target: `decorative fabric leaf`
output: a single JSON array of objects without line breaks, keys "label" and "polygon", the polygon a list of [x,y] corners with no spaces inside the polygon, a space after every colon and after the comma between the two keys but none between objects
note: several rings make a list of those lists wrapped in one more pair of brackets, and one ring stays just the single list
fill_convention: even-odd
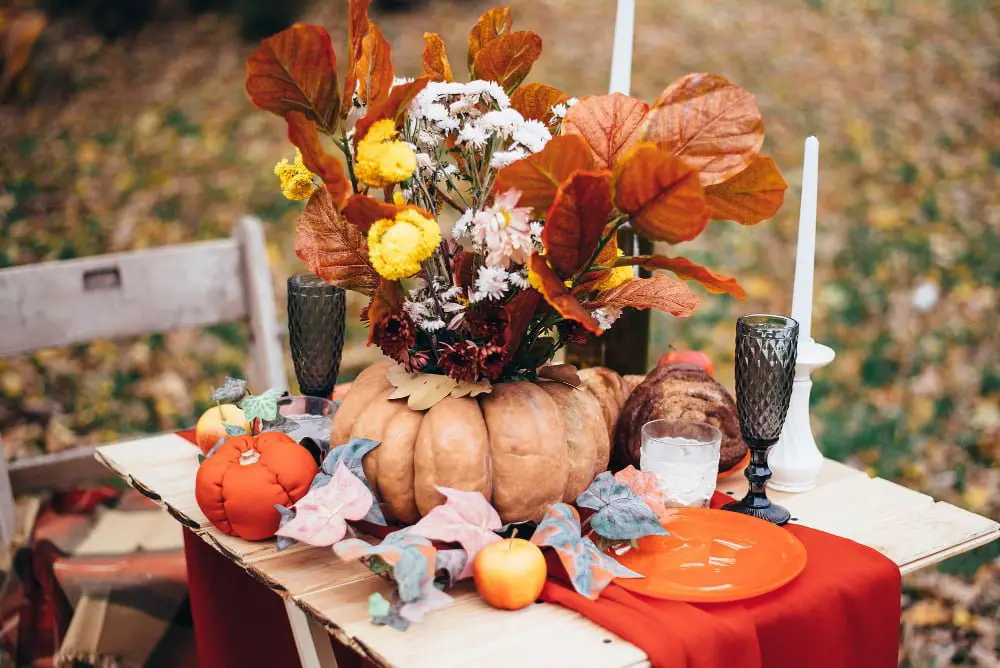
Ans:
[{"label": "decorative fabric leaf", "polygon": [[529,323],[542,297],[536,290],[524,290],[516,293],[514,297],[503,306],[507,321],[505,329],[506,353],[509,357],[515,354],[527,329]]},{"label": "decorative fabric leaf", "polygon": [[658,275],[650,278],[636,278],[600,294],[597,300],[588,304],[591,309],[609,306],[615,306],[623,308],[633,308],[641,310],[652,308],[680,317],[689,317],[698,303],[698,299],[684,283],[662,275]]},{"label": "decorative fabric leaf", "polygon": [[390,611],[390,603],[378,591],[369,596],[368,603],[368,610],[370,615],[374,617],[387,616]]},{"label": "decorative fabric leaf", "polygon": [[746,300],[746,293],[734,277],[717,274],[711,270],[681,256],[671,257],[656,255],[615,258],[614,266],[638,265],[647,269],[661,269],[671,271],[680,279],[700,283],[708,292],[716,294],[728,294],[740,300]]},{"label": "decorative fabric leaf", "polygon": [[471,69],[473,78],[498,82],[508,94],[513,92],[527,76],[533,64],[541,56],[542,40],[538,35],[530,31],[520,31],[501,35],[484,45],[476,55]]},{"label": "decorative fabric leaf", "polygon": [[393,119],[399,125],[410,104],[417,95],[431,80],[427,77],[421,77],[412,81],[394,86],[388,94],[370,105],[366,115],[356,122],[354,140],[355,144],[365,137],[369,129],[375,122],[385,119]]},{"label": "decorative fabric leaf", "polygon": [[483,47],[501,35],[511,32],[512,19],[509,8],[505,7],[491,9],[484,13],[470,31],[468,40],[469,44],[467,59],[467,65],[471,72],[476,57]]},{"label": "decorative fabric leaf", "polygon": [[748,167],[721,183],[709,186],[705,189],[706,201],[709,207],[711,217],[715,219],[733,220],[744,225],[753,225],[773,217],[783,204],[787,184],[772,158],[758,155],[750,163]]},{"label": "decorative fabric leaf", "polygon": [[381,625],[388,626],[398,631],[405,632],[411,623],[400,615],[400,609],[403,604],[398,601],[390,608],[389,614],[382,616],[373,616],[371,622],[376,625]]},{"label": "decorative fabric leaf", "polygon": [[358,94],[363,104],[370,107],[377,103],[388,95],[393,82],[393,68],[391,62],[391,46],[377,26],[369,22],[368,30],[362,41],[361,52],[355,66],[355,75],[359,84]]},{"label": "decorative fabric leaf", "polygon": [[438,374],[416,373],[409,373],[400,365],[395,365],[387,371],[389,381],[396,388],[388,399],[408,398],[407,406],[413,410],[426,410],[448,395],[456,398],[466,396],[473,397],[493,391],[491,385],[486,381],[475,383],[465,381],[459,382],[449,377]]},{"label": "decorative fabric leaf", "polygon": [[221,423],[228,437],[232,437],[239,436],[247,434],[247,430],[241,425],[234,425],[226,423]]},{"label": "decorative fabric leaf", "polygon": [[423,590],[419,598],[413,601],[403,603],[399,609],[400,616],[412,623],[420,623],[424,621],[426,614],[448,607],[454,603],[453,597],[441,591],[431,584]]},{"label": "decorative fabric leaf", "polygon": [[437,551],[435,567],[435,573],[444,575],[446,586],[453,586],[460,578],[468,563],[471,561],[464,549],[448,549]]},{"label": "decorative fabric leaf", "polygon": [[694,239],[702,232],[709,219],[709,215],[698,173],[683,160],[650,143],[639,143],[623,155],[613,174],[614,201],[618,208],[630,215],[630,221],[640,234],[651,240],[673,243]]},{"label": "decorative fabric leaf", "polygon": [[276,418],[278,409],[277,402],[282,394],[281,390],[274,388],[270,388],[260,395],[248,395],[241,401],[239,405],[248,421],[258,418],[264,421],[270,421]]},{"label": "decorative fabric leaf", "polygon": [[546,217],[542,232],[542,240],[549,264],[564,276],[571,277],[586,266],[596,248],[607,225],[612,207],[609,178],[610,171],[576,171],[560,185]]},{"label": "decorative fabric leaf", "polygon": [[403,291],[398,281],[391,281],[380,278],[376,289],[366,309],[367,321],[369,325],[368,346],[373,343],[375,330],[374,323],[379,323],[400,307],[403,299]]},{"label": "decorative fabric leaf", "polygon": [[642,577],[601,552],[590,539],[581,537],[581,529],[579,515],[575,509],[565,503],[558,503],[551,506],[530,540],[538,546],[552,546],[566,571],[575,590],[580,594],[591,599],[596,599],[606,586],[616,577]]},{"label": "decorative fabric leaf", "polygon": [[294,112],[301,113],[314,122],[326,133],[333,134],[336,130],[340,101],[336,70],[336,59],[329,34],[321,25],[297,24],[264,40],[248,60],[246,66],[246,89],[255,106],[281,116]]},{"label": "decorative fabric leaf", "polygon": [[375,500],[368,487],[341,462],[337,467],[329,483],[325,485],[311,488],[293,507],[296,513],[294,518],[278,529],[277,535],[287,537],[315,546],[330,546],[343,539],[346,533],[348,520],[359,520],[365,517]]},{"label": "decorative fabric leaf", "polygon": [[433,81],[450,82],[454,80],[452,69],[448,60],[444,43],[440,36],[435,33],[424,33],[424,48],[422,61],[424,73]]},{"label": "decorative fabric leaf", "polygon": [[542,367],[538,370],[537,377],[553,380],[570,386],[576,388],[582,386],[582,381],[579,375],[576,367],[571,364],[550,364]]},{"label": "decorative fabric leaf", "polygon": [[497,511],[481,493],[462,491],[445,487],[436,487],[445,497],[445,503],[435,507],[410,528],[411,532],[433,540],[459,543],[467,554],[467,563],[459,577],[466,578],[472,576],[472,563],[480,550],[487,545],[502,540],[495,532],[503,526]]},{"label": "decorative fabric leaf", "polygon": [[[280,516],[279,529],[284,526],[295,517],[295,511],[280,504],[274,504],[274,507],[278,512]],[[276,541],[277,551],[281,551],[297,543],[294,539],[281,535],[276,535]]]},{"label": "decorative fabric leaf", "polygon": [[323,180],[334,205],[339,211],[344,205],[347,197],[352,188],[340,160],[324,151],[321,145],[315,124],[301,113],[291,112],[285,115],[288,131],[288,137],[291,143],[297,147],[302,154],[304,165]]},{"label": "decorative fabric leaf", "polygon": [[540,216],[547,212],[554,200],[559,186],[577,170],[590,170],[594,168],[594,161],[587,143],[580,136],[556,136],[547,143],[543,150],[511,164],[498,171],[495,180],[494,192],[502,193],[510,189],[517,189],[521,194],[518,205],[533,208],[536,216]]},{"label": "decorative fabric leaf", "polygon": [[247,389],[247,381],[243,379],[239,379],[227,376],[222,386],[214,389],[211,396],[211,401],[219,403],[237,403],[246,395]]},{"label": "decorative fabric leaf", "polygon": [[489,381],[484,379],[484,380],[477,382],[463,381],[459,381],[455,388],[451,391],[450,396],[454,398],[470,397],[474,398],[482,394],[489,394],[492,390],[492,386]]},{"label": "decorative fabric leaf", "polygon": [[638,470],[634,466],[630,465],[614,474],[614,480],[626,486],[641,499],[655,514],[662,525],[669,516],[675,513],[675,510],[666,506],[666,497],[660,489],[655,475],[651,472]]},{"label": "decorative fabric leaf", "polygon": [[707,186],[720,183],[744,170],[759,152],[763,142],[764,134],[762,117],[752,95],[721,76],[713,74],[688,74],[665,89],[654,103],[650,112],[643,139],[657,143],[684,160],[700,172],[701,184]]},{"label": "decorative fabric leaf", "polygon": [[618,93],[608,95],[590,96],[584,98],[568,110],[562,125],[563,135],[579,135],[585,140],[594,157],[598,168],[614,169],[621,155],[639,140],[640,130],[650,107],[644,101]]},{"label": "decorative fabric leaf", "polygon": [[[376,496],[371,484],[365,476],[362,464],[364,456],[380,444],[378,441],[362,438],[351,438],[347,444],[340,445],[332,448],[324,459],[318,472],[311,484],[310,489],[323,486],[329,483],[335,470],[342,463],[347,467],[349,471],[360,479],[369,490],[374,498]],[[385,527],[387,523],[377,500],[371,507],[363,520]]]},{"label": "decorative fabric leaf", "polygon": [[605,471],[597,476],[588,488],[576,498],[577,505],[597,511],[590,517],[590,526],[599,535],[611,540],[630,540],[652,535],[670,535],[661,525],[655,512],[634,492],[626,485],[617,481],[610,472]]},{"label": "decorative fabric leaf", "polygon": [[363,233],[355,226],[349,223],[336,209],[327,190],[321,187],[310,198],[298,221],[296,236],[296,254],[309,270],[327,282],[345,289],[350,289],[371,297],[380,280],[369,260],[367,243]]},{"label": "decorative fabric leaf", "polygon": [[600,335],[602,331],[599,324],[590,313],[570,292],[557,273],[548,265],[544,256],[534,253],[528,260],[529,271],[537,275],[541,281],[541,293],[545,300],[563,317],[577,321],[593,334]]},{"label": "decorative fabric leaf", "polygon": [[569,95],[555,88],[539,83],[528,83],[517,88],[510,97],[510,105],[526,119],[540,121],[548,125],[552,120],[552,107],[558,104],[563,104],[570,99]]},{"label": "decorative fabric leaf", "polygon": [[378,556],[393,568],[393,578],[397,584],[400,599],[405,602],[415,601],[420,597],[425,588],[433,584],[436,555],[436,550],[426,538],[411,533],[407,529],[390,533],[380,544],[372,545],[358,539],[349,539],[334,545],[334,551],[339,557],[345,560],[359,559],[366,556]]},{"label": "decorative fabric leaf", "polygon": [[364,38],[367,34],[370,23],[368,15],[368,10],[371,0],[349,0],[348,40],[349,44],[348,64],[345,79],[344,102],[341,116],[346,117],[351,105],[351,101],[357,86],[356,65],[361,56]]}]

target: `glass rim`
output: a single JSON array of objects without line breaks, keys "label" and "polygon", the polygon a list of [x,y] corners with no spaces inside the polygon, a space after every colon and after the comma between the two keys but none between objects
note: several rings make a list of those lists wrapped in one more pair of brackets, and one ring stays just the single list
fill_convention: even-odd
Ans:
[{"label": "glass rim", "polygon": [[289,289],[308,290],[317,290],[328,291],[333,293],[344,292],[343,288],[328,283],[318,276],[310,272],[295,274],[288,277],[287,284]]},{"label": "glass rim", "polygon": [[305,400],[306,403],[311,402],[322,402],[332,407],[335,403],[330,399],[325,397],[303,394],[291,394],[280,397],[276,400],[277,405],[281,406],[290,404],[296,400]]},{"label": "glass rim", "polygon": [[798,329],[799,325],[798,321],[788,316],[773,314],[756,313],[739,316],[736,325],[749,328],[756,328],[756,326],[766,324],[775,324],[782,325],[790,329]]},{"label": "glass rim", "polygon": [[677,438],[669,436],[655,436],[648,432],[655,425],[665,424],[682,425],[690,427],[694,430],[698,430],[707,429],[714,435],[709,439],[685,436],[682,437],[698,441],[691,443],[687,443],[682,447],[690,447],[713,446],[717,443],[721,443],[723,435],[720,429],[713,425],[705,422],[700,422],[689,420],[664,418],[647,421],[643,424],[640,431],[641,437],[651,440],[658,441],[662,441],[669,438]]}]

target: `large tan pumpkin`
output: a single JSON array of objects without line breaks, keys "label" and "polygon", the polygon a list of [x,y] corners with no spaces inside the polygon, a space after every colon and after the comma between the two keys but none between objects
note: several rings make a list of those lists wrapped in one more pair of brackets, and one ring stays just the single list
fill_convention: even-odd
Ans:
[{"label": "large tan pumpkin", "polygon": [[492,502],[505,523],[540,519],[551,503],[574,500],[600,472],[606,470],[610,453],[610,440],[600,404],[589,392],[552,381],[499,383],[490,394],[472,398],[445,398],[426,411],[409,410],[405,399],[389,400],[393,390],[386,373],[392,362],[382,362],[367,368],[356,378],[334,418],[330,439],[333,444],[344,444],[351,438],[368,438],[382,443],[363,458],[364,472],[374,487],[387,517],[405,524],[413,523],[445,500],[435,485],[480,492]]}]

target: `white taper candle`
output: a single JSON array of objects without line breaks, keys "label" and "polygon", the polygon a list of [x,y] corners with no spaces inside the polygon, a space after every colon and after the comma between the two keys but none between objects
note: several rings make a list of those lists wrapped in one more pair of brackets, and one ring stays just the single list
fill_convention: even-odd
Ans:
[{"label": "white taper candle", "polygon": [[635,8],[634,0],[618,0],[617,5],[609,87],[609,93],[619,92],[628,95],[630,90]]},{"label": "white taper candle", "polygon": [[811,322],[813,295],[818,182],[818,156],[819,144],[816,136],[809,136],[805,142],[802,186],[791,316],[800,324],[799,337],[800,344],[811,339]]}]

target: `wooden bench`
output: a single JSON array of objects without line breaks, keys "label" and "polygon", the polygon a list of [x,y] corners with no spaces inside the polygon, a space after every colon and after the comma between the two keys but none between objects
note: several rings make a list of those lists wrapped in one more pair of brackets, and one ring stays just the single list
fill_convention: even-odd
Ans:
[{"label": "wooden bench", "polygon": [[[454,606],[430,615],[425,623],[413,625],[406,633],[370,624],[366,600],[375,591],[388,597],[392,586],[357,562],[341,562],[330,549],[298,545],[277,553],[274,541],[252,542],[228,536],[213,528],[198,507],[193,494],[199,449],[178,435],[164,436],[98,448],[97,459],[134,487],[165,506],[178,521],[285,600],[302,665],[310,668],[336,666],[326,638],[327,633],[381,666],[480,666],[545,666],[562,665],[625,668],[649,665],[642,650],[569,610],[555,605],[534,605],[516,613],[501,612],[486,605],[467,580],[451,591],[457,600]],[[800,495],[771,493],[772,498],[789,508],[798,523],[852,539],[881,551],[907,573],[985,544],[1000,537],[1000,525],[991,520],[827,459],[816,488]],[[720,481],[719,490],[738,498],[745,492],[746,480],[738,475]],[[468,642],[470,632],[477,642]]]}]

